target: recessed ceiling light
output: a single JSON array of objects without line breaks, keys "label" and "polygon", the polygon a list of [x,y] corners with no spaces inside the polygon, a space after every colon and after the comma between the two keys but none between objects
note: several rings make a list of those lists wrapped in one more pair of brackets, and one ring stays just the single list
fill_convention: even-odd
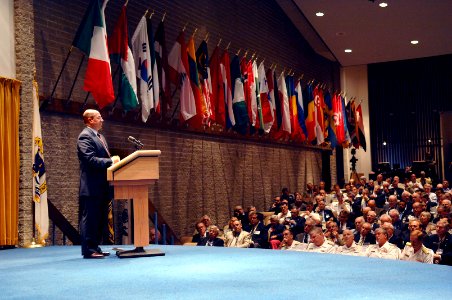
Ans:
[{"label": "recessed ceiling light", "polygon": [[378,5],[383,8],[384,8],[388,6],[389,5],[385,2],[382,2]]},{"label": "recessed ceiling light", "polygon": [[418,44],[420,42],[417,40],[412,40],[410,43],[414,45]]},{"label": "recessed ceiling light", "polygon": [[318,12],[317,11],[316,16],[320,17],[324,16],[324,13],[322,12]]},{"label": "recessed ceiling light", "polygon": [[344,51],[347,53],[351,53],[352,51],[352,49],[345,49]]}]

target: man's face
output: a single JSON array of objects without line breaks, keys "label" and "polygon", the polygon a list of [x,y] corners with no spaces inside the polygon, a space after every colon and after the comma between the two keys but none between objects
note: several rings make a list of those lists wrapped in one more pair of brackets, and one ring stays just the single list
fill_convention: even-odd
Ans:
[{"label": "man's face", "polygon": [[299,213],[298,209],[292,209],[291,212],[291,217],[292,219],[296,219],[299,215]]},{"label": "man's face", "polygon": [[447,199],[446,199],[442,201],[441,204],[442,205],[446,208],[446,210],[450,209],[451,207],[451,201]]},{"label": "man's face", "polygon": [[357,230],[358,228],[358,230],[362,228],[362,224],[364,223],[362,219],[356,219],[355,222],[355,226]]},{"label": "man's face", "polygon": [[316,246],[320,247],[324,242],[324,238],[323,234],[317,233],[312,233],[311,235],[310,233],[310,238],[311,242],[315,244]]},{"label": "man's face", "polygon": [[89,126],[97,131],[100,131],[102,128],[103,123],[103,119],[99,112],[96,111],[93,116],[89,120]]},{"label": "man's face", "polygon": [[438,235],[442,236],[446,233],[448,229],[447,230],[447,225],[443,222],[438,222],[436,226],[436,230]]},{"label": "man's face", "polygon": [[280,207],[281,207],[281,211],[284,213],[287,213],[288,211],[288,205],[287,203],[283,201]]},{"label": "man's face", "polygon": [[212,228],[212,229],[209,230],[209,238],[211,239],[215,239],[218,235],[218,231]]},{"label": "man's face", "polygon": [[364,237],[365,236],[370,233],[371,229],[371,228],[370,224],[365,224],[362,226],[361,233]]},{"label": "man's face", "polygon": [[413,211],[415,214],[416,215],[420,215],[420,214],[423,210],[423,208],[421,204],[419,203],[414,203],[413,206]]},{"label": "man's face", "polygon": [[346,230],[345,232],[344,230],[343,236],[343,240],[347,246],[348,247],[350,247],[352,244],[354,240],[354,236],[352,231],[348,230]]},{"label": "man's face", "polygon": [[250,215],[249,219],[251,224],[254,225],[258,224],[259,220],[257,216],[258,215],[252,214],[254,215]]},{"label": "man's face", "polygon": [[197,229],[200,234],[200,235],[204,235],[206,231],[206,227],[204,223],[199,223],[198,222]]},{"label": "man's face", "polygon": [[328,225],[327,226],[327,230],[331,232],[336,232],[338,231],[338,227],[336,223],[335,222]]},{"label": "man's face", "polygon": [[398,215],[395,213],[391,213],[389,214],[392,220],[392,223],[394,223],[398,221],[399,219],[399,215]]},{"label": "man's face", "polygon": [[305,223],[304,231],[305,233],[309,233],[309,231],[313,229],[314,225],[310,223]]},{"label": "man's face", "polygon": [[419,230],[420,230],[420,223],[417,221],[414,221],[410,222],[408,227],[410,231]]},{"label": "man's face", "polygon": [[242,231],[242,225],[240,221],[235,221],[233,224],[233,228],[234,232],[239,233]]},{"label": "man's face", "polygon": [[370,223],[374,223],[376,219],[376,216],[375,212],[371,211],[367,214],[367,222]]},{"label": "man's face", "polygon": [[283,241],[286,243],[291,244],[293,240],[293,236],[289,231],[285,230],[283,233]]},{"label": "man's face", "polygon": [[430,220],[430,218],[425,214],[421,214],[419,220],[420,220],[422,224],[428,224]]},{"label": "man's face", "polygon": [[387,240],[387,236],[382,232],[381,231],[377,231],[375,235],[377,243],[378,243],[380,247],[384,245],[385,244]]},{"label": "man's face", "polygon": [[324,210],[325,209],[325,205],[324,201],[320,201],[319,200],[318,205],[319,210]]},{"label": "man's face", "polygon": [[393,208],[397,207],[397,198],[393,196],[390,196],[388,200],[390,207]]},{"label": "man's face", "polygon": [[383,176],[381,175],[377,175],[377,181],[380,182],[383,180]]},{"label": "man's face", "polygon": [[410,241],[413,247],[416,248],[420,247],[422,244],[422,242],[418,240],[417,236],[413,234],[410,234]]}]

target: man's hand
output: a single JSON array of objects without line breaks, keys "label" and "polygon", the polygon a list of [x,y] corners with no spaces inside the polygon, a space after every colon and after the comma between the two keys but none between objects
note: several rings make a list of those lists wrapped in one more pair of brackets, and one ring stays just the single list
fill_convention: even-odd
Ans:
[{"label": "man's hand", "polygon": [[120,157],[118,156],[113,156],[111,157],[113,164],[119,163],[118,162],[120,161]]}]

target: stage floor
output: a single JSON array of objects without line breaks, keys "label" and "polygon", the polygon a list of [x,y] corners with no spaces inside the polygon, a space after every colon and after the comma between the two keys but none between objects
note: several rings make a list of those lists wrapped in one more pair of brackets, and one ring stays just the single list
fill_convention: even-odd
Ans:
[{"label": "stage floor", "polygon": [[[145,249],[160,249],[165,252],[165,256],[121,259],[115,256],[112,246],[104,246],[103,251],[110,250],[112,255],[103,259],[82,259],[79,246],[54,246],[36,249],[13,249],[0,251],[0,299],[135,299],[139,298],[160,299],[360,299],[452,299],[452,267],[408,262],[324,254],[252,249],[174,246],[150,246]],[[132,249],[130,245],[121,248]]]}]

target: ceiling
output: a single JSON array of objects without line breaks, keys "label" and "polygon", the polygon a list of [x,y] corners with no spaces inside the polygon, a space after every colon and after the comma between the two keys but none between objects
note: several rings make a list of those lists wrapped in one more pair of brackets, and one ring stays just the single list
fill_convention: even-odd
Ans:
[{"label": "ceiling", "polygon": [[[426,57],[448,54],[452,54],[452,0],[386,0],[387,7],[382,9],[379,5],[382,0],[371,1],[367,0],[276,0],[280,6],[316,52],[332,60],[336,60],[343,66],[349,66]],[[418,45],[411,45],[410,40],[419,40]],[[320,11],[324,13],[323,18],[315,15]],[[352,53],[345,53],[344,49],[352,49]]]}]

